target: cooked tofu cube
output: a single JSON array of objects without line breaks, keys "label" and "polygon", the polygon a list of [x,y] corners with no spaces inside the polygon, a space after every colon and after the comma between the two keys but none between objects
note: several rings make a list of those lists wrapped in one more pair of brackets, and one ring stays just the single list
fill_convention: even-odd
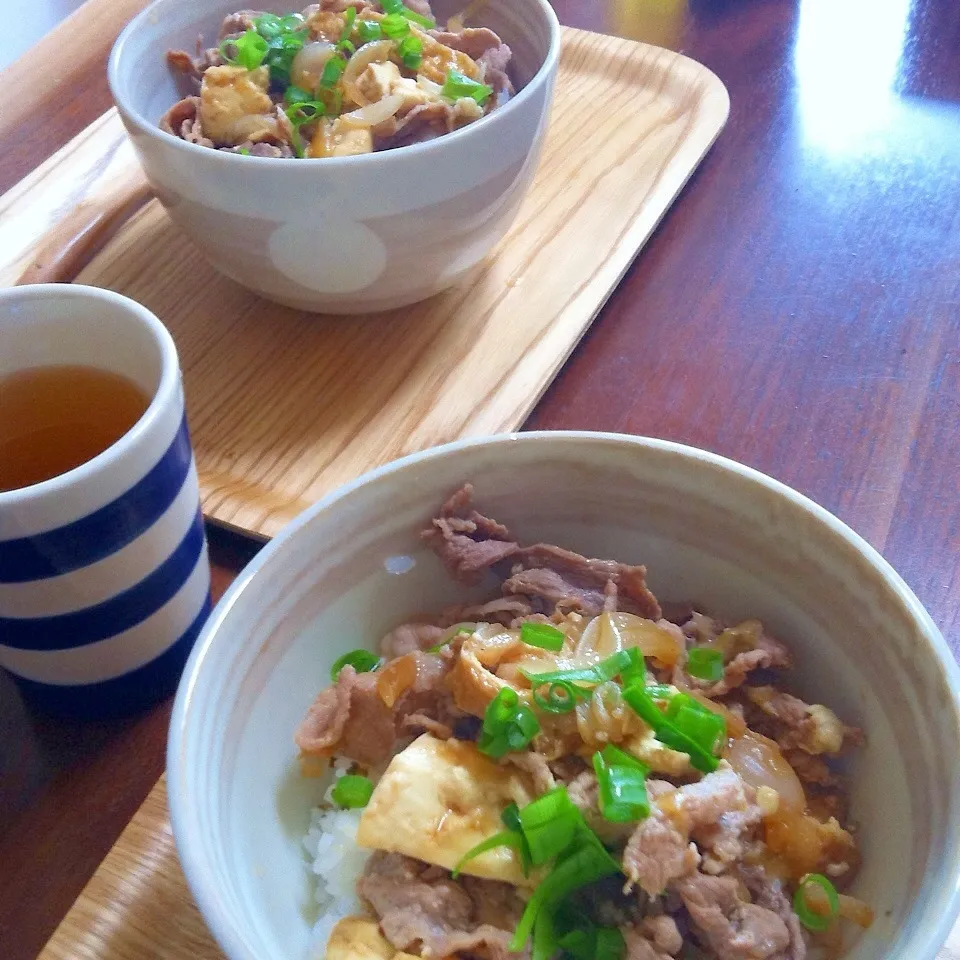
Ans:
[{"label": "cooked tofu cube", "polygon": [[333,927],[325,952],[326,960],[394,960],[397,950],[382,936],[376,921],[366,917],[350,916],[342,919]]},{"label": "cooked tofu cube", "polygon": [[[425,733],[393,759],[376,787],[360,821],[356,842],[362,847],[401,853],[451,870],[471,848],[502,830],[501,813],[513,801],[522,807],[536,797],[528,775],[512,766],[500,766],[480,753],[472,742],[438,739]],[[520,858],[514,849],[504,846],[486,852],[467,862],[462,872],[521,886],[534,886],[538,876],[524,877]]]},{"label": "cooked tofu cube", "polygon": [[252,71],[233,66],[213,66],[204,71],[200,94],[200,112],[203,134],[218,144],[239,144],[249,139],[255,141],[276,132],[276,122],[273,116],[274,106],[268,94],[269,70],[264,66]]},{"label": "cooked tofu cube", "polygon": [[308,151],[308,156],[315,158],[324,157],[353,156],[373,152],[373,137],[370,129],[350,127],[340,122],[339,118],[333,121],[321,121],[318,125]]}]

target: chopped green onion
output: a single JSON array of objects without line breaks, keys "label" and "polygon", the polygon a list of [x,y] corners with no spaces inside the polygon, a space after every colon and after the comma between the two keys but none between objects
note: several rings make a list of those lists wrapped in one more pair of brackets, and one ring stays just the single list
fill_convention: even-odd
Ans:
[{"label": "chopped green onion", "polygon": [[406,7],[401,11],[402,15],[409,20],[427,30],[433,29],[437,26],[435,21],[416,12]]},{"label": "chopped green onion", "polygon": [[593,684],[598,684],[608,681],[621,674],[631,675],[638,663],[642,665],[643,657],[635,647],[627,650],[621,650],[592,667],[569,670],[556,671],[534,674],[521,669],[521,673],[536,687],[544,684],[558,681],[573,682],[587,682]]},{"label": "chopped green onion", "polygon": [[570,799],[564,787],[557,787],[519,810],[519,817],[523,833],[528,842],[533,865],[539,866],[559,855],[568,848],[583,825],[582,815]]},{"label": "chopped green onion", "polygon": [[588,696],[586,692],[566,681],[554,681],[547,685],[547,694],[545,698],[537,688],[533,688],[533,698],[538,707],[546,712],[556,714],[566,713],[574,710],[578,699],[584,699]]},{"label": "chopped green onion", "polygon": [[478,749],[485,754],[497,760],[507,753],[524,749],[540,731],[540,725],[530,708],[520,703],[516,691],[509,687],[503,687],[486,708]]},{"label": "chopped green onion", "polygon": [[266,40],[271,40],[281,35],[303,29],[303,17],[299,14],[293,14],[282,17],[273,14],[263,13],[253,21],[257,32]]},{"label": "chopped green onion", "polygon": [[566,639],[566,635],[560,630],[548,624],[529,622],[524,622],[521,627],[520,640],[527,644],[555,652],[561,650]]},{"label": "chopped green onion", "polygon": [[289,85],[284,93],[284,99],[286,103],[293,104],[311,101],[311,93],[304,89],[294,85]]},{"label": "chopped green onion", "polygon": [[720,650],[703,647],[696,647],[689,651],[687,661],[687,671],[691,677],[714,683],[722,679],[724,675],[724,663],[723,654]]},{"label": "chopped green onion", "polygon": [[403,63],[408,69],[416,70],[421,66],[422,62],[423,44],[419,37],[411,34],[403,38],[397,45],[397,52]]},{"label": "chopped green onion", "polygon": [[257,33],[268,44],[263,63],[270,69],[271,84],[282,88],[289,84],[293,60],[307,39],[309,31],[305,26],[301,15],[297,14],[281,17],[271,14],[262,14],[253,21]]},{"label": "chopped green onion", "polygon": [[626,952],[626,945],[623,937],[617,927],[597,927],[590,924],[573,930],[558,939],[557,945],[576,960],[621,960]]},{"label": "chopped green onion", "polygon": [[[247,30],[238,37],[225,39],[219,45],[218,49],[223,59],[231,65],[240,66],[251,71],[258,68],[262,63],[268,51],[268,43],[254,30]],[[231,47],[234,51],[232,56],[227,52]]]},{"label": "chopped green onion", "polygon": [[607,745],[602,752],[595,753],[592,759],[599,786],[599,804],[602,815],[610,822],[625,823],[643,819],[649,815],[650,809],[645,780],[650,769],[615,746]]},{"label": "chopped green onion", "polygon": [[320,87],[325,88],[332,88],[338,83],[346,67],[347,63],[345,59],[341,56],[334,56],[326,62],[320,80]]},{"label": "chopped green onion", "polygon": [[554,909],[573,891],[605,877],[619,873],[620,867],[591,832],[587,831],[597,841],[586,843],[575,850],[553,869],[536,888],[528,901],[508,948],[512,952],[521,952],[529,938],[540,913],[545,909]]},{"label": "chopped green onion", "polygon": [[417,13],[404,5],[403,0],[381,0],[381,6],[386,14],[391,14],[400,15],[416,23],[425,29],[432,29],[436,27],[436,21]]},{"label": "chopped green onion", "polygon": [[241,155],[250,156],[251,154],[249,149],[241,146],[237,152]]},{"label": "chopped green onion", "polygon": [[333,682],[337,681],[340,672],[344,666],[350,665],[359,673],[373,671],[378,667],[381,661],[377,656],[364,649],[356,649],[345,654],[337,659],[333,664],[331,670],[331,678]]},{"label": "chopped green onion", "polygon": [[655,683],[657,684],[646,684],[645,689],[646,694],[655,700],[664,701],[669,701],[678,692],[672,685]]},{"label": "chopped green onion", "polygon": [[356,24],[356,30],[362,43],[367,43],[381,39],[383,35],[380,25],[377,21],[362,19]]},{"label": "chopped green onion", "polygon": [[459,71],[451,69],[448,73],[441,90],[441,96],[453,101],[463,98],[468,98],[472,99],[482,106],[493,93],[493,87],[474,81]]},{"label": "chopped green onion", "polygon": [[[724,717],[710,710],[686,695],[680,694],[670,702],[666,716],[676,729],[710,753],[716,754],[726,739],[726,723]],[[681,697],[690,701],[684,703]]]},{"label": "chopped green onion", "polygon": [[338,41],[338,46],[342,46],[344,43],[349,42],[353,29],[357,14],[357,9],[353,6],[348,6],[344,13],[345,18],[344,23],[344,27]]},{"label": "chopped green onion", "polygon": [[380,21],[381,32],[388,38],[396,40],[402,38],[410,33],[410,25],[408,20],[400,14],[389,14]]},{"label": "chopped green onion", "polygon": [[452,878],[456,879],[466,863],[485,852],[503,846],[518,848],[520,843],[520,835],[511,830],[506,830],[498,833],[479,843],[465,853],[456,864],[452,871]]},{"label": "chopped green onion", "polygon": [[[800,921],[806,928],[816,932],[821,932],[829,928],[836,919],[839,912],[839,898],[837,890],[829,879],[820,874],[807,874],[801,880],[793,899],[793,908]],[[811,885],[819,888],[825,896],[829,912],[825,914],[813,909],[810,905],[807,895],[807,889]]]},{"label": "chopped green onion", "polygon": [[516,833],[519,838],[519,851],[521,858],[524,876],[528,876],[532,862],[529,845],[523,832],[519,814],[519,809],[517,803],[510,803],[501,814],[501,820],[506,828]]},{"label": "chopped green onion", "polygon": [[[695,741],[666,717],[656,706],[653,700],[640,683],[630,683],[623,689],[623,696],[629,706],[652,728],[657,739],[672,749],[688,754],[691,764],[702,772],[713,772],[718,766],[718,759],[699,742]],[[704,732],[698,728],[697,733]]]},{"label": "chopped green onion", "polygon": [[355,809],[365,807],[369,801],[374,788],[373,783],[368,777],[348,774],[339,778],[332,789],[331,796],[334,802],[339,806],[346,809]]}]

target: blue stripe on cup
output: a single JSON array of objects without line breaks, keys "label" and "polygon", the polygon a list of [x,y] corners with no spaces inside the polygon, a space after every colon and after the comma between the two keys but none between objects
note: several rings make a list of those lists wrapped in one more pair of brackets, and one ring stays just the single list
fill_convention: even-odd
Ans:
[{"label": "blue stripe on cup", "polygon": [[0,583],[21,583],[61,575],[103,559],[126,546],[149,529],[173,502],[184,483],[192,461],[192,453],[185,415],[172,442],[156,464],[144,477],[120,497],[96,511],[64,526],[31,536],[0,541]]},{"label": "blue stripe on cup", "polygon": [[23,650],[57,650],[72,649],[108,638],[124,631],[148,618],[176,595],[192,573],[201,555],[204,544],[203,516],[198,511],[186,534],[167,559],[143,580],[104,602],[79,610],[54,616],[38,618],[0,618],[0,642],[7,647]]},{"label": "blue stripe on cup", "polygon": [[211,603],[208,596],[196,617],[184,633],[161,655],[148,663],[124,675],[97,683],[77,685],[53,685],[38,682],[14,675],[13,679],[31,702],[45,711],[67,716],[98,717],[123,716],[156,702],[174,692],[187,659],[211,609]]}]

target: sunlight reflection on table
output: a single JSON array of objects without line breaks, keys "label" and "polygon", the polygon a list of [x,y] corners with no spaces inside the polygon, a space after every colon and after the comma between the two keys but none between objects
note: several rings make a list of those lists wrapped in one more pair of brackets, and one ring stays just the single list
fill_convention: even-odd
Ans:
[{"label": "sunlight reflection on table", "polygon": [[888,127],[898,110],[897,84],[913,0],[801,0],[794,55],[798,111],[806,143],[831,155],[865,149],[864,138]]}]

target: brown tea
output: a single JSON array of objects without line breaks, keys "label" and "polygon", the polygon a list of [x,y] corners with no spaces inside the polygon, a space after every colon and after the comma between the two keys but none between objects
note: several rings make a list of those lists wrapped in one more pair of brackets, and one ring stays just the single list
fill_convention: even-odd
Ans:
[{"label": "brown tea", "polygon": [[87,366],[63,365],[28,369],[0,378],[0,491],[20,489],[60,475],[90,460],[122,437],[145,412],[150,400],[139,387],[126,377]]}]

